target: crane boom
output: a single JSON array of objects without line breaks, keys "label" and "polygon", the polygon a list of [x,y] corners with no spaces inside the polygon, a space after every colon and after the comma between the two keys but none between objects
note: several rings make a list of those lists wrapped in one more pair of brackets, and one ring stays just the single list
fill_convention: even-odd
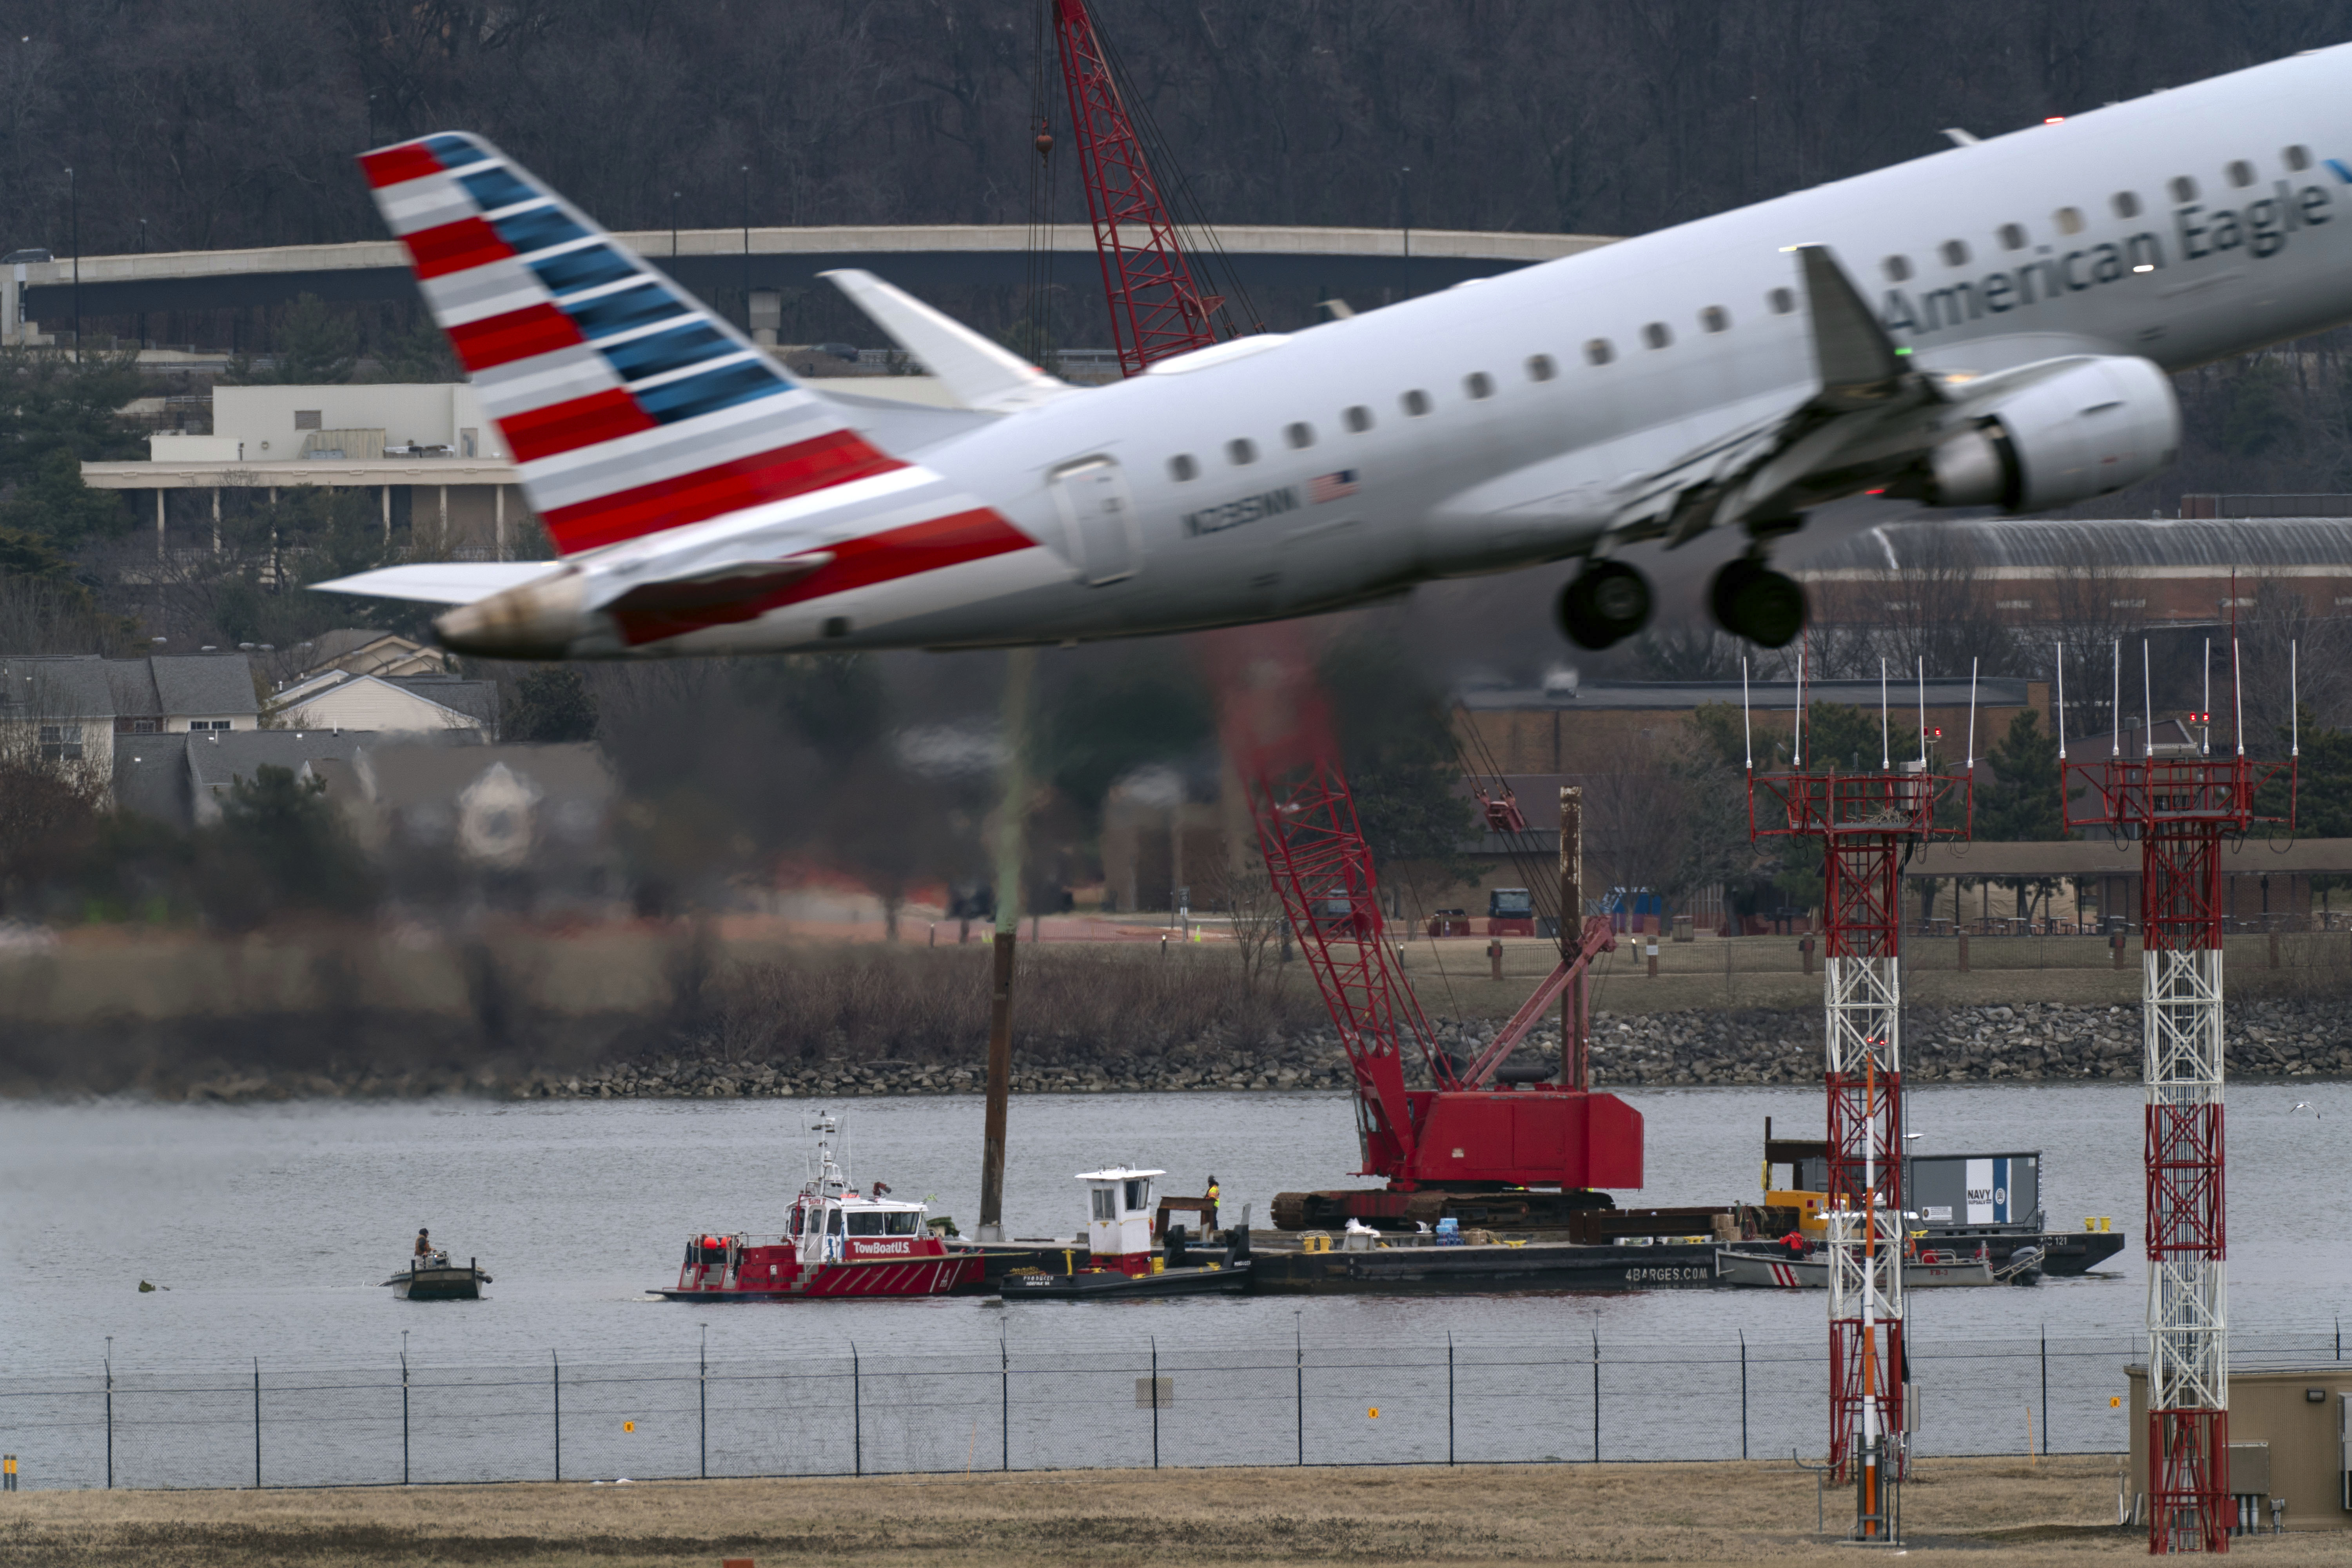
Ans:
[{"label": "crane boom", "polygon": [[1054,20],[1074,134],[1122,374],[1134,375],[1158,361],[1215,342],[1211,317],[1223,300],[1201,292],[1181,245],[1170,208],[1149,165],[1142,142],[1110,68],[1104,47],[1083,0],[1052,0]]}]

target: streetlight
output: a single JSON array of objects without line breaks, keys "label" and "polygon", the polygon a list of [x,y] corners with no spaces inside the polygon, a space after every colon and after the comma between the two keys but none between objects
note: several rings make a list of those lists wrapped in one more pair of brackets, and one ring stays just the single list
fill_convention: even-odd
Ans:
[{"label": "streetlight", "polygon": [[1410,165],[1400,168],[1400,199],[1402,247],[1404,292],[1408,299],[1412,297],[1411,283],[1411,251],[1410,243],[1412,215],[1410,204]]},{"label": "streetlight", "polygon": [[79,363],[80,317],[79,297],[79,259],[78,196],[74,170],[68,166],[65,171],[68,186],[69,225],[69,240],[73,257],[72,278],[72,329],[75,363]]},{"label": "streetlight", "polygon": [[750,258],[751,253],[749,234],[750,225],[750,167],[746,163],[740,168],[742,185],[742,238],[741,285],[745,314],[745,331],[750,332]]},{"label": "streetlight", "polygon": [[[142,217],[137,220],[139,236],[138,249],[142,257],[148,250],[148,221]],[[142,309],[137,315],[137,332],[139,347],[142,350],[147,347],[146,332],[147,327],[146,313]]]},{"label": "streetlight", "polygon": [[675,189],[670,196],[671,237],[671,257],[674,260],[677,257],[678,244],[678,204],[682,194]]}]

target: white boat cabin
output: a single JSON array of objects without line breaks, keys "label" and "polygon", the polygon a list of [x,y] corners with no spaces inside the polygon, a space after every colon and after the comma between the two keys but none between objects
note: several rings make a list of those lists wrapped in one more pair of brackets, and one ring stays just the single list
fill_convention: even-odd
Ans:
[{"label": "white boat cabin", "polygon": [[[793,1204],[782,1239],[803,1265],[841,1261],[845,1258],[917,1250],[903,1245],[903,1240],[928,1238],[927,1205],[859,1192],[854,1188],[845,1162],[836,1163],[832,1143],[840,1125],[835,1118],[824,1115],[811,1127],[816,1140],[811,1156],[811,1174]],[[872,1245],[891,1238],[903,1238],[899,1247]]]},{"label": "white boat cabin", "polygon": [[1114,1167],[1097,1172],[1079,1173],[1076,1178],[1089,1184],[1090,1215],[1087,1236],[1090,1252],[1097,1258],[1148,1254],[1153,1250],[1151,1226],[1154,1202],[1153,1181],[1166,1172]]}]

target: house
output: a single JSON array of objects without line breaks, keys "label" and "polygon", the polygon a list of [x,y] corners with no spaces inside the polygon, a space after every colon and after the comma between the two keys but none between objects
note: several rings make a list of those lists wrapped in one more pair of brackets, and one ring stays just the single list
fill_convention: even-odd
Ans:
[{"label": "house", "polygon": [[624,896],[625,879],[614,829],[619,786],[599,747],[592,743],[477,745],[392,743],[375,737],[345,757],[320,763],[317,770],[362,847],[391,872],[395,895],[473,898],[508,907],[588,909]]},{"label": "house", "polygon": [[365,628],[343,628],[328,632],[292,650],[305,661],[291,684],[336,670],[352,674],[393,677],[452,673],[446,653],[398,634]]},{"label": "house", "polygon": [[138,737],[251,731],[258,724],[258,705],[248,659],[241,653],[110,659],[94,656],[0,656],[0,731],[13,744],[36,749],[43,761],[84,764],[110,780],[119,745]]},{"label": "house", "polygon": [[469,731],[486,742],[497,739],[501,700],[496,682],[438,673],[388,675],[331,668],[290,684],[269,697],[268,715],[273,724],[306,730],[355,730],[383,732]]}]

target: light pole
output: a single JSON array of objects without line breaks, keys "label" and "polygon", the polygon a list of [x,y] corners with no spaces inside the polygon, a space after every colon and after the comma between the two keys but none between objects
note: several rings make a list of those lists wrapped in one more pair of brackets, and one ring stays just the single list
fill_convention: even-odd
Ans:
[{"label": "light pole", "polygon": [[[148,221],[142,217],[138,220],[139,241],[138,246],[139,253],[143,256],[148,250]],[[142,350],[147,347],[146,332],[147,329],[146,312],[142,310],[138,313],[137,329],[139,347]]]},{"label": "light pole", "polygon": [[674,190],[670,196],[671,237],[671,258],[676,259],[678,250],[678,205],[681,195],[679,191]]},{"label": "light pole", "polygon": [[79,296],[79,258],[78,195],[74,169],[68,167],[65,171],[68,184],[69,239],[73,258],[72,275],[72,331],[75,363],[79,363],[80,316]]},{"label": "light pole", "polygon": [[750,168],[746,163],[740,168],[742,186],[742,205],[741,210],[742,239],[741,284],[744,312],[744,329],[748,335],[750,330],[750,259],[751,254],[749,235],[750,224]]},{"label": "light pole", "polygon": [[1412,298],[1411,279],[1411,232],[1412,225],[1412,214],[1410,203],[1410,165],[1400,168],[1400,200],[1403,268],[1403,289],[1406,299]]}]

